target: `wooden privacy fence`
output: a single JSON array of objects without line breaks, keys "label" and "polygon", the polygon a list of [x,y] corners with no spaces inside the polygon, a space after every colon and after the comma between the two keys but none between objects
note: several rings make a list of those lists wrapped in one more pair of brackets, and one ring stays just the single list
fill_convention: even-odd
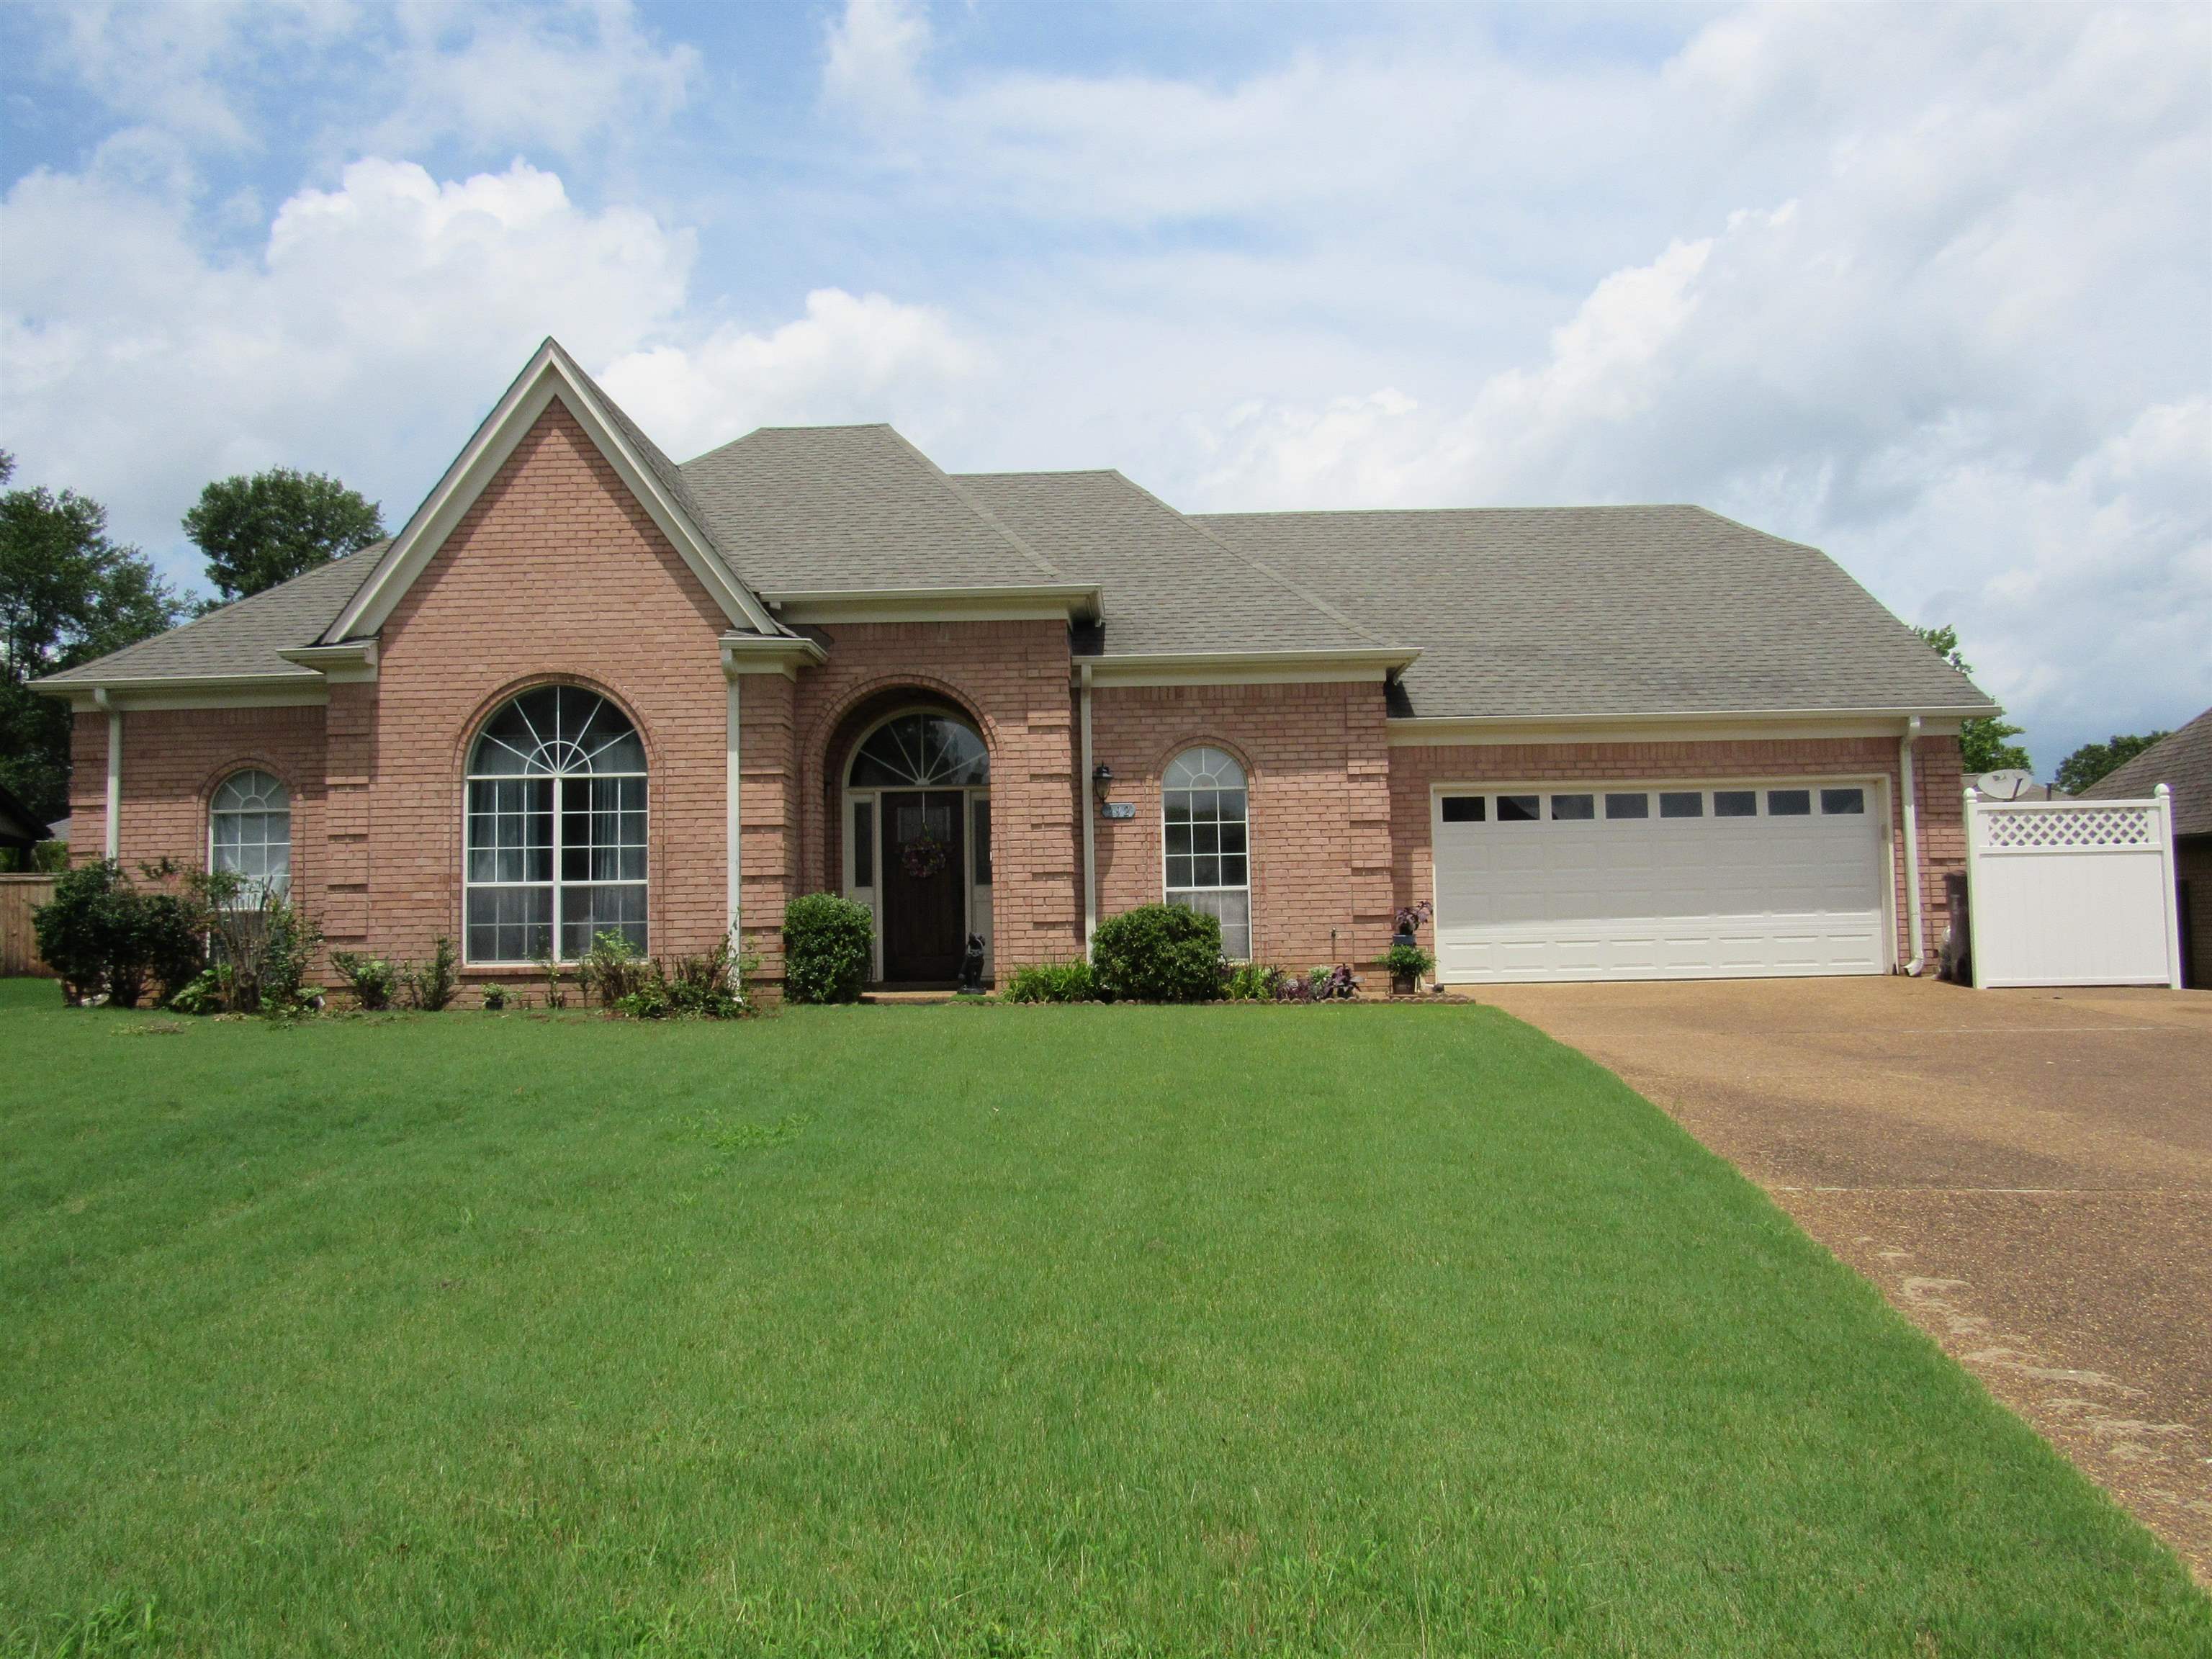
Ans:
[{"label": "wooden privacy fence", "polygon": [[51,900],[57,878],[52,874],[0,875],[0,975],[52,976],[52,971],[37,954],[33,921],[33,910]]}]

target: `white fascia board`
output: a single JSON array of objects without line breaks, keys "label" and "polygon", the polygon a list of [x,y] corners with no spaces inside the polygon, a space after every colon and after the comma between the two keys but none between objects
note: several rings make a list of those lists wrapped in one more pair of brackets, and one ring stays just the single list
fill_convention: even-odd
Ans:
[{"label": "white fascia board", "polygon": [[340,641],[377,631],[536,422],[556,397],[582,427],[732,623],[773,633],[776,626],[763,607],[735,580],[685,512],[673,501],[585,388],[569,374],[549,340],[539,350],[389,547],[375,571],[329,629],[326,637]]},{"label": "white fascia board", "polygon": [[779,673],[795,679],[799,668],[817,665],[826,659],[827,653],[817,641],[801,637],[775,635],[725,635],[720,639],[722,666],[727,678],[753,673]]},{"label": "white fascia board", "polygon": [[270,672],[257,675],[118,678],[60,685],[33,685],[43,695],[66,698],[76,713],[118,708],[136,710],[319,706],[328,702],[328,682],[319,675]]},{"label": "white fascia board", "polygon": [[1386,724],[1389,746],[1471,746],[1547,743],[1654,742],[1769,740],[1815,738],[1898,738],[1903,720],[1920,715],[1924,736],[1955,736],[1963,720],[1976,717],[1974,711],[1893,709],[1731,711],[1706,714],[1608,714],[1594,715],[1443,718],[1391,718]]},{"label": "white fascia board", "polygon": [[1218,684],[1381,683],[1412,663],[1419,653],[1402,647],[1367,647],[1338,651],[1298,651],[1216,653],[1112,653],[1081,659],[1078,666],[1089,669],[1094,686],[1101,688]]},{"label": "white fascia board", "polygon": [[289,661],[319,672],[328,684],[368,683],[377,679],[379,655],[378,641],[372,638],[347,641],[340,644],[279,649],[277,654]]},{"label": "white fascia board", "polygon": [[1102,614],[1102,593],[1098,586],[1082,584],[1038,584],[854,590],[811,590],[765,592],[762,598],[786,623],[823,624],[846,623],[941,621],[1042,620],[1091,621]]}]

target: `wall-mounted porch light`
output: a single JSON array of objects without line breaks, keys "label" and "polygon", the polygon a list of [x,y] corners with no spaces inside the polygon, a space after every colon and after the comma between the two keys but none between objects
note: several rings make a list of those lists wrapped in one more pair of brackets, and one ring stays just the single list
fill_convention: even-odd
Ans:
[{"label": "wall-mounted porch light", "polygon": [[1115,776],[1111,767],[1102,763],[1094,768],[1091,777],[1095,797],[1102,805],[1107,800]]}]

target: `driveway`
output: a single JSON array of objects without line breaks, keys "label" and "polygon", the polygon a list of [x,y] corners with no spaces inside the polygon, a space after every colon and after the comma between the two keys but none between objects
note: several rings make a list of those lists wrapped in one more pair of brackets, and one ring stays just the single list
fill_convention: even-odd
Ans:
[{"label": "driveway", "polygon": [[2188,1559],[2202,1582],[2212,1583],[2212,993],[2148,990],[1968,991],[1929,981],[1875,979],[1492,987],[1480,994],[1613,1070],[1736,1166]]}]

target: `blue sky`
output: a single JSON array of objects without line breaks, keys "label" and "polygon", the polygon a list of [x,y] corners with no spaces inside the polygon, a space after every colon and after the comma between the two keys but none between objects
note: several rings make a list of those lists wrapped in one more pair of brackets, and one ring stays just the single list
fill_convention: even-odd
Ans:
[{"label": "blue sky", "polygon": [[942,6],[106,6],[0,7],[0,436],[29,481],[84,489],[180,579],[198,574],[176,523],[208,478],[278,463],[337,472],[404,518],[539,337],[558,334],[672,453],[686,456],[764,422],[889,418],[953,469],[1115,465],[1188,508],[1689,500],[1825,548],[1908,620],[1953,622],[2046,767],[2084,738],[2179,722],[2212,702],[2212,21],[2204,8]]}]

